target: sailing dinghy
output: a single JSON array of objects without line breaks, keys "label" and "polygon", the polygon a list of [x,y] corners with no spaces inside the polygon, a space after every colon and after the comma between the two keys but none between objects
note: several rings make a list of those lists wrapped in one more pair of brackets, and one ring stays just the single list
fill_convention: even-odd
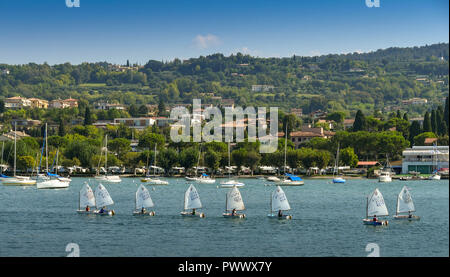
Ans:
[{"label": "sailing dinghy", "polygon": [[136,192],[135,199],[135,210],[132,215],[145,215],[154,216],[156,212],[152,211],[147,211],[146,208],[150,208],[154,207],[154,204],[151,198],[149,191],[141,184]]},{"label": "sailing dinghy", "polygon": [[240,214],[236,212],[239,211],[245,210],[245,207],[239,189],[235,186],[231,189],[230,189],[226,196],[226,204],[225,213],[223,213],[223,216],[227,218],[246,218],[245,214]]},{"label": "sailing dinghy", "polygon": [[292,215],[282,215],[282,211],[287,211],[291,209],[290,205],[284,192],[280,186],[276,186],[278,187],[273,192],[271,196],[271,213],[267,215],[269,218],[288,219],[292,219]]},{"label": "sailing dinghy", "polygon": [[415,212],[415,207],[410,193],[407,187],[405,186],[404,186],[398,196],[397,201],[396,216],[395,214],[394,219],[402,219],[415,220],[419,220],[420,218],[421,217],[411,214],[411,212]]},{"label": "sailing dinghy", "polygon": [[[389,214],[383,197],[381,193],[377,188],[372,194],[367,197],[366,212],[366,218],[362,220],[365,225],[371,225],[375,226],[382,225],[387,225],[389,221],[385,220],[380,220],[376,217],[383,216],[388,216]],[[368,218],[372,216],[372,219]]]},{"label": "sailing dinghy", "polygon": [[77,213],[82,214],[93,214],[99,211],[94,210],[90,210],[93,209],[91,208],[96,206],[94,193],[90,186],[86,183],[85,184],[79,193],[79,207],[77,211]]},{"label": "sailing dinghy", "polygon": [[[184,204],[184,211],[181,212],[181,215],[185,217],[195,217],[199,216],[200,218],[204,218],[206,214],[202,213],[198,213],[197,214],[196,209],[201,209],[202,207],[202,203],[201,203],[199,195],[195,187],[191,184],[185,193]],[[190,211],[187,210],[192,210]]]},{"label": "sailing dinghy", "polygon": [[114,210],[110,210],[106,209],[106,206],[114,204],[114,203],[107,190],[102,184],[99,184],[95,191],[94,195],[95,197],[96,202],[96,206],[99,210],[95,212],[96,214],[101,215],[109,215],[111,216],[115,214]]}]

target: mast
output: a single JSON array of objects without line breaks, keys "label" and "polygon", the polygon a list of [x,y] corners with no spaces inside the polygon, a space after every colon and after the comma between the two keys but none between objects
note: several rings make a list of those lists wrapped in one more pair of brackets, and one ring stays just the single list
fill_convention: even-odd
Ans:
[{"label": "mast", "polygon": [[366,218],[368,218],[368,201],[369,197],[367,195],[366,200]]},{"label": "mast", "polygon": [[47,141],[48,143],[47,136],[48,138],[47,133],[47,124],[46,122],[45,129],[45,138],[46,154],[46,169],[47,173],[49,172],[48,165],[48,146]]},{"label": "mast", "polygon": [[3,164],[3,160],[4,148],[4,140],[2,143],[2,153],[1,160],[1,164]]},{"label": "mast", "polygon": [[14,172],[13,174],[15,178],[16,175],[16,126],[17,122],[15,122],[14,127],[14,169],[13,173]]},{"label": "mast", "polygon": [[155,143],[154,158],[154,175],[156,178],[156,158],[157,144]]},{"label": "mast", "polygon": [[285,138],[285,146],[284,153],[285,151],[284,156],[284,173],[286,173],[286,159],[287,153],[286,155],[287,151],[287,125],[286,123]]},{"label": "mast", "polygon": [[58,156],[59,152],[59,147],[57,150],[56,157],[56,161],[55,174],[59,173],[58,172],[58,160],[59,154]]},{"label": "mast", "polygon": [[148,148],[147,158],[146,169],[147,167],[146,173],[147,178],[149,175],[149,154],[150,152]]},{"label": "mast", "polygon": [[230,141],[228,141],[228,164],[229,168],[228,170],[229,180],[231,177],[231,169],[230,158],[231,160],[230,155]]},{"label": "mast", "polygon": [[337,154],[336,155],[335,167],[333,173],[333,177],[335,173],[338,174],[339,162],[339,155],[340,143],[338,142]]},{"label": "mast", "polygon": [[105,175],[106,177],[108,172],[107,163],[107,152],[108,154],[107,144],[108,142],[107,135],[105,135]]}]

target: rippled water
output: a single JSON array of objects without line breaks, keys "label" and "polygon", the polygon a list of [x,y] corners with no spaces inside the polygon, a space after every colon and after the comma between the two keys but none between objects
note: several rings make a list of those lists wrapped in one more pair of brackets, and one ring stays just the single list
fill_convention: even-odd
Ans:
[{"label": "rippled water", "polygon": [[[266,181],[255,179],[241,179],[247,185],[240,190],[246,206],[247,220],[226,219],[221,216],[225,205],[226,190],[210,184],[196,184],[207,218],[182,218],[179,214],[183,206],[184,192],[189,184],[183,179],[170,178],[168,186],[149,187],[157,217],[140,217],[132,216],[135,192],[140,182],[138,178],[124,178],[121,184],[105,184],[115,202],[113,207],[117,214],[113,217],[80,215],[75,212],[78,206],[78,193],[83,183],[89,180],[92,187],[96,188],[96,181],[83,178],[74,178],[69,189],[59,190],[38,190],[34,187],[12,187],[0,186],[0,256],[67,256],[66,245],[70,243],[78,243],[81,256],[366,256],[365,246],[369,243],[378,243],[381,256],[449,256],[449,180],[433,181],[395,181],[391,183],[379,183],[375,180],[347,180],[347,184],[333,184],[328,180],[306,180],[303,187],[284,187],[292,209],[293,221],[282,221],[267,218],[271,192],[274,186],[265,186]],[[404,184],[410,188],[420,220],[416,222],[395,221],[391,217],[388,227],[364,226],[361,219],[365,216],[366,195],[378,187],[384,196],[390,213],[395,214],[396,198]]]}]

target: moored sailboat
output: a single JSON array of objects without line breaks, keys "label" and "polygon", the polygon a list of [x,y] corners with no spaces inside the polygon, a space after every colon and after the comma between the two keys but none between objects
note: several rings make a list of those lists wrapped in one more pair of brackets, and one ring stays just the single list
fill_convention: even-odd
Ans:
[{"label": "moored sailboat", "polygon": [[388,157],[386,154],[386,166],[381,170],[379,178],[379,182],[392,182],[392,176],[391,178],[392,173],[390,164],[389,163]]},{"label": "moored sailboat", "polygon": [[191,184],[185,193],[184,202],[184,211],[181,212],[181,215],[185,217],[197,217],[204,218],[205,214],[201,212],[197,214],[196,210],[202,208],[202,203],[201,203],[199,195],[195,187]]},{"label": "moored sailboat", "polygon": [[440,174],[438,172],[438,163],[437,165],[438,159],[438,155],[439,153],[437,149],[436,143],[434,143],[433,146],[433,153],[432,157],[433,165],[433,169],[434,169],[432,173],[428,178],[428,180],[440,180],[441,178]]},{"label": "moored sailboat", "polygon": [[142,185],[140,185],[135,195],[135,210],[133,211],[133,215],[145,215],[154,216],[156,212],[152,211],[148,211],[145,209],[154,207],[154,204],[151,198],[149,191]]},{"label": "moored sailboat", "polygon": [[397,199],[396,216],[395,214],[394,219],[402,219],[415,220],[419,220],[420,218],[421,217],[414,215],[410,213],[415,212],[415,207],[410,193],[407,187],[405,186],[404,186],[398,196]]},{"label": "moored sailboat", "polygon": [[38,175],[37,181],[36,185],[37,189],[56,189],[65,188],[69,187],[69,182],[62,181],[58,179],[59,175],[49,173],[48,160],[48,143],[47,126],[47,122],[45,125],[45,137],[44,142],[45,146],[46,164],[46,175],[42,176],[43,175]]},{"label": "moored sailboat", "polygon": [[147,175],[146,177],[141,179],[141,182],[144,182],[150,185],[168,185],[168,182],[160,179],[156,177],[156,160],[157,150],[157,146],[155,143],[154,156],[154,176],[152,177],[148,174],[150,170],[149,171],[148,161],[147,164]]},{"label": "moored sailboat", "polygon": [[31,179],[30,177],[24,176],[17,176],[16,173],[16,168],[17,148],[17,144],[16,125],[17,123],[15,121],[14,130],[14,162],[13,173],[13,177],[3,177],[2,181],[3,185],[10,186],[32,186],[36,184],[36,180]]},{"label": "moored sailboat", "polygon": [[[277,181],[276,182],[277,185],[282,186],[299,186],[304,185],[304,181],[299,177],[295,175],[287,173],[285,173],[285,175],[284,179]],[[284,168],[286,171],[287,165],[287,125],[286,128],[285,140],[284,159]]]},{"label": "moored sailboat", "polygon": [[[387,225],[389,221],[385,220],[380,220],[376,217],[381,216],[381,217],[385,216],[388,216],[389,214],[383,197],[381,193],[377,187],[372,194],[367,197],[366,210],[366,218],[362,220],[365,225],[371,225],[375,226],[382,225]],[[372,216],[372,219],[368,218]]]},{"label": "moored sailboat", "polygon": [[[221,182],[221,187],[224,188],[231,188],[234,186],[238,187],[242,187],[246,185],[245,184],[236,180],[231,178],[231,173],[229,172],[229,176],[227,181],[225,181]],[[231,168],[231,161],[230,146],[230,142],[228,142],[228,167],[230,171]]]},{"label": "moored sailboat", "polygon": [[108,138],[106,134],[105,136],[105,175],[100,175],[100,171],[98,171],[98,176],[97,174],[94,178],[98,181],[101,182],[118,183],[122,181],[120,177],[118,176],[112,175],[108,175],[107,159],[108,151]]},{"label": "moored sailboat", "polygon": [[227,218],[246,218],[245,214],[241,214],[236,212],[239,211],[245,210],[245,207],[239,190],[236,186],[232,188],[231,188],[226,195],[226,202],[225,213],[223,213],[223,216]]},{"label": "moored sailboat", "polygon": [[338,175],[339,173],[339,150],[340,146],[338,142],[338,146],[336,156],[335,165],[333,171],[333,183],[345,183],[346,181],[343,177],[335,176],[335,174]]},{"label": "moored sailboat", "polygon": [[280,186],[276,186],[278,187],[272,192],[271,199],[271,213],[267,216],[271,218],[286,219],[292,219],[292,215],[283,215],[282,212],[290,210],[291,208],[284,192]]}]

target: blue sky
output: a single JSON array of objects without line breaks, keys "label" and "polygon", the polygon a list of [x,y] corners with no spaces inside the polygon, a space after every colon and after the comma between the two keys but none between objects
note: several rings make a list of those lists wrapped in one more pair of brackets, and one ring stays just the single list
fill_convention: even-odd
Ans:
[{"label": "blue sky", "polygon": [[189,0],[80,0],[80,8],[67,8],[64,0],[0,0],[0,63],[17,64],[32,62],[53,64],[67,62],[74,63],[104,61],[123,64],[128,60],[143,64],[150,59],[171,60],[176,57],[183,59],[220,52],[226,55],[239,52],[261,57],[308,56],[332,53],[365,52],[395,46],[401,47],[416,46],[449,41],[449,0],[380,0],[380,8],[368,8],[364,0]]}]

